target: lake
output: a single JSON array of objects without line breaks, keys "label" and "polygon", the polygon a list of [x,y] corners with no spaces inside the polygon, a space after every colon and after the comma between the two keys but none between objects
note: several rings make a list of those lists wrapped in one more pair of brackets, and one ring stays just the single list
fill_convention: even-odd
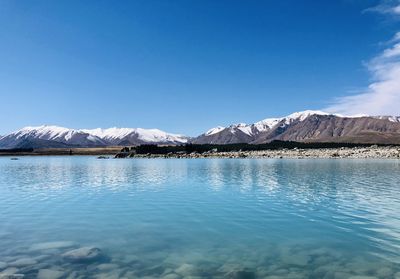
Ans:
[{"label": "lake", "polygon": [[79,278],[163,278],[167,279],[192,278],[229,278],[236,279],[259,278],[323,278],[327,279],[400,278],[400,160],[290,159],[117,159],[101,160],[91,156],[50,157],[21,157],[16,160],[0,156],[0,278]]}]

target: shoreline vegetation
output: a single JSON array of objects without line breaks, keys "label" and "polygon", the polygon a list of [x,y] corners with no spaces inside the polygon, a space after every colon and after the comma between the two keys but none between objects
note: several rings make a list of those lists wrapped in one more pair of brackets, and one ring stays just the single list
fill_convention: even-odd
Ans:
[{"label": "shoreline vegetation", "polygon": [[312,143],[281,141],[274,141],[269,143],[256,145],[252,144],[228,144],[224,145],[204,144],[164,145],[143,145],[128,147],[114,146],[110,147],[74,148],[48,148],[34,149],[30,148],[10,149],[0,149],[0,156],[45,156],[52,155],[56,156],[67,155],[88,155],[99,156],[98,159],[115,158],[300,158],[377,158],[400,159],[400,145],[379,145],[344,143],[328,143],[318,142]]}]

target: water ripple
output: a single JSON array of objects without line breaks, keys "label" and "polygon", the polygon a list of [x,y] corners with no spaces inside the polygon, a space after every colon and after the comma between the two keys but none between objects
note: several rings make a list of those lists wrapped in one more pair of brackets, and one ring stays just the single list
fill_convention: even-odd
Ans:
[{"label": "water ripple", "polygon": [[[133,267],[144,277],[159,269],[154,268],[155,262],[163,263],[163,268],[175,268],[177,273],[181,264],[205,265],[217,275],[230,265],[255,269],[260,276],[264,273],[278,276],[280,272],[297,272],[305,278],[322,278],[330,272],[346,272],[351,275],[363,275],[384,278],[382,269],[391,269],[390,277],[400,270],[400,191],[399,162],[395,160],[281,160],[271,159],[249,160],[208,159],[190,160],[99,160],[89,157],[25,157],[17,161],[0,157],[0,262],[28,255],[28,247],[36,243],[51,241],[69,240],[82,245],[95,245],[101,248],[127,272]],[[327,262],[331,266],[329,271],[322,271]],[[139,254],[141,260],[132,260]]]}]

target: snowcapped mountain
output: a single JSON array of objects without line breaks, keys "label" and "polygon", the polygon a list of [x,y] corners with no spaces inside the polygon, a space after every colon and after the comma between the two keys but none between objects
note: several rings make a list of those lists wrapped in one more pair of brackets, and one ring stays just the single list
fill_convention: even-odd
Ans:
[{"label": "snowcapped mountain", "polygon": [[328,115],[332,115],[340,117],[342,116],[338,114],[330,114],[325,112],[319,111],[309,110],[305,110],[307,111],[297,112],[293,113],[285,117],[277,118],[268,118],[252,124],[256,129],[257,132],[262,132],[270,130],[280,123],[281,128],[282,127],[289,125],[297,121],[302,121],[306,119],[308,117],[312,115],[321,115],[319,116]]},{"label": "snowcapped mountain", "polygon": [[92,147],[99,146],[122,145],[153,144],[182,144],[188,141],[187,137],[180,135],[172,134],[156,129],[129,128],[89,129],[78,130],[55,126],[50,126],[44,125],[36,127],[26,127],[0,138],[0,148],[26,148],[31,147],[35,148],[58,147]]},{"label": "snowcapped mountain", "polygon": [[386,116],[365,116],[361,115],[353,116],[345,116],[337,114],[333,114],[320,111],[307,110],[300,112],[296,112],[285,117],[264,119],[253,124],[236,124],[225,127],[219,127],[211,129],[205,133],[196,138],[192,139],[193,143],[203,144],[207,143],[214,144],[247,143],[252,143],[256,144],[269,142],[273,140],[298,141],[352,142],[363,143],[400,143],[400,117]]},{"label": "snowcapped mountain", "polygon": [[110,145],[126,145],[147,144],[151,143],[164,144],[182,144],[188,142],[188,137],[181,135],[168,133],[157,129],[130,128],[117,128],[113,127],[115,128],[104,129],[82,130],[82,131],[97,137],[103,140]]},{"label": "snowcapped mountain", "polygon": [[55,126],[26,127],[0,138],[0,148],[41,148],[72,147],[119,146],[127,146],[145,144],[168,144],[172,145],[189,143],[200,144],[217,144],[248,143],[257,144],[269,142],[274,140],[308,142],[338,142],[400,144],[400,116],[367,116],[363,115],[351,116],[346,116],[319,111],[307,110],[301,112],[297,112],[284,117],[274,118],[269,118],[250,124],[239,123],[224,127],[219,126],[211,129],[198,137],[192,138],[181,135],[168,133],[157,129],[127,128],[89,129],[72,129]]},{"label": "snowcapped mountain", "polygon": [[293,113],[285,117],[275,118],[268,118],[257,122],[253,124],[248,124],[242,123],[230,125],[229,127],[224,127],[220,126],[211,129],[205,133],[201,135],[192,141],[194,143],[206,143],[221,144],[234,143],[251,142],[256,139],[257,135],[270,131],[274,128],[278,126],[282,128],[296,121],[302,121],[311,115],[329,115],[327,113],[319,111],[305,110],[307,111]]}]

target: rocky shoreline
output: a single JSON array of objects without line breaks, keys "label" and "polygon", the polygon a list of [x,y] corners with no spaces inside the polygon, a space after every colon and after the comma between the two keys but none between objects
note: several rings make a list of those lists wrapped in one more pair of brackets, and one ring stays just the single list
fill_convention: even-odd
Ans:
[{"label": "rocky shoreline", "polygon": [[301,149],[293,148],[295,149],[280,149],[272,150],[250,151],[219,152],[216,150],[200,153],[195,152],[189,153],[180,152],[164,154],[137,154],[133,152],[120,152],[114,157],[119,158],[282,158],[295,158],[299,159],[312,158],[335,158],[337,159],[342,158],[365,159],[400,159],[400,146],[373,146],[367,147],[360,147],[348,148],[344,147],[340,148]]}]

